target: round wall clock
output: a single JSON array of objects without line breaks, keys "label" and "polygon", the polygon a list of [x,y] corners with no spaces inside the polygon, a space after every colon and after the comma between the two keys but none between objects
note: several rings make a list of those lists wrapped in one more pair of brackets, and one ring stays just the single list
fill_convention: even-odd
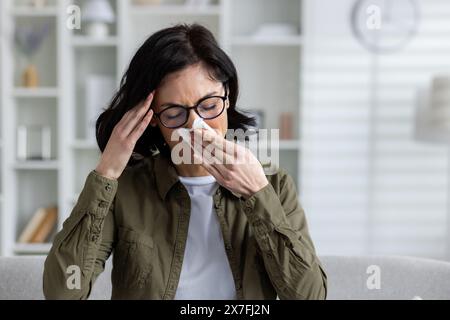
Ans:
[{"label": "round wall clock", "polygon": [[417,0],[356,0],[353,6],[351,16],[351,22],[352,30],[355,36],[362,45],[372,52],[377,53],[387,53],[394,52],[404,47],[413,37],[417,32],[419,21],[419,6]]}]

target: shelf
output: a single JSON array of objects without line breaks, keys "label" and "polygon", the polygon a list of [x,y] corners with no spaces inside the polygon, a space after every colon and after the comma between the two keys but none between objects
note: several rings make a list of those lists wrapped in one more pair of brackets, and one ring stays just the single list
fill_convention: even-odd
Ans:
[{"label": "shelf", "polygon": [[168,5],[133,5],[130,10],[131,14],[136,15],[192,15],[196,16],[203,15],[220,15],[221,9],[220,5],[206,5],[202,6],[188,5]]},{"label": "shelf", "polygon": [[59,94],[59,92],[58,88],[54,87],[39,87],[37,88],[14,88],[13,93],[14,97],[19,98],[39,98],[37,97],[46,98],[57,98]]},{"label": "shelf", "polygon": [[43,17],[47,16],[52,17],[56,17],[58,14],[58,8],[55,6],[49,6],[38,8],[37,8],[30,6],[17,6],[12,9],[12,14],[17,17]]},{"label": "shelf", "polygon": [[239,46],[302,46],[303,41],[301,36],[294,36],[272,37],[266,37],[240,36],[236,36],[232,38],[232,45]]},{"label": "shelf", "polygon": [[14,252],[17,254],[46,254],[50,251],[52,244],[53,243],[16,243],[14,247]]},{"label": "shelf", "polygon": [[96,150],[99,148],[96,142],[97,141],[83,140],[75,140],[72,144],[72,148],[75,149]]},{"label": "shelf", "polygon": [[[298,140],[280,140],[279,143],[279,150],[299,150],[301,147],[301,142]],[[262,144],[264,144],[265,140],[259,140],[258,142]],[[270,145],[271,141],[269,140],[268,139],[267,144],[270,148]]]},{"label": "shelf", "polygon": [[104,38],[96,38],[85,36],[78,36],[78,35],[72,37],[72,45],[75,47],[102,47],[100,46],[109,47],[107,46],[113,47],[118,45],[118,38],[115,36],[111,36]]},{"label": "shelf", "polygon": [[280,150],[299,150],[301,147],[301,142],[298,140],[281,140],[280,143]]},{"label": "shelf", "polygon": [[58,170],[59,168],[59,162],[56,160],[48,160],[46,161],[19,161],[14,165],[14,169],[19,170]]}]

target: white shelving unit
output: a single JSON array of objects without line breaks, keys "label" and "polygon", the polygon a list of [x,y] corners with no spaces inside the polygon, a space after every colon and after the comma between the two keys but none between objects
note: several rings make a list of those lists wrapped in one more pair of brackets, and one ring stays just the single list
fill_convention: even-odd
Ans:
[{"label": "white shelving unit", "polygon": [[75,47],[111,47],[118,46],[118,38],[113,36],[105,38],[106,39],[93,39],[88,37],[80,36],[76,36],[76,35],[72,37],[72,46]]},{"label": "white shelving unit", "polygon": [[[224,50],[229,53],[237,67],[241,85],[238,107],[247,110],[259,110],[265,112],[264,128],[279,128],[279,116],[281,112],[292,112],[294,126],[294,139],[280,141],[280,161],[297,182],[299,178],[301,143],[299,123],[301,118],[300,98],[302,53],[303,48],[302,21],[302,0],[216,0],[204,7],[186,6],[183,0],[162,0],[160,5],[139,6],[132,0],[110,0],[116,14],[116,23],[111,26],[111,36],[101,40],[89,38],[80,30],[71,30],[66,27],[67,6],[71,4],[82,5],[84,0],[51,0],[48,8],[32,8],[26,6],[27,0],[16,1],[4,0],[0,2],[2,40],[0,51],[1,80],[0,127],[0,255],[45,254],[52,244],[16,244],[19,234],[37,207],[52,203],[57,204],[59,213],[57,231],[70,213],[84,184],[86,176],[95,167],[100,155],[94,136],[86,136],[84,93],[85,80],[90,73],[113,77],[117,86],[134,52],[149,35],[162,28],[182,22],[188,23],[197,22],[207,26],[215,35]],[[53,32],[34,61],[42,77],[40,86],[34,90],[20,87],[20,71],[24,66],[16,51],[13,37],[15,25],[39,23],[45,20],[52,22]],[[54,159],[43,161],[16,161],[16,129],[19,124],[49,124],[52,129],[52,147]],[[292,23],[298,25],[300,35],[285,37],[257,38],[251,36],[261,23]]]},{"label": "white shelving unit", "polygon": [[[38,208],[54,204],[60,207],[61,203],[58,177],[61,173],[60,162],[63,151],[60,137],[65,125],[61,95],[61,77],[59,73],[62,68],[61,40],[64,36],[64,19],[62,3],[55,0],[49,2],[49,7],[35,8],[27,6],[27,1],[1,1],[1,19],[2,47],[0,59],[1,63],[1,124],[3,143],[1,154],[1,183],[8,186],[4,191],[0,219],[1,223],[0,254],[5,255],[44,253],[49,249],[49,244],[22,244],[16,243],[18,237],[31,217]],[[51,27],[51,32],[33,61],[39,72],[39,86],[33,89],[22,87],[21,76],[26,63],[16,47],[14,39],[14,31],[19,26],[31,26],[49,22]],[[16,148],[17,142],[16,132],[19,125],[45,125],[50,127],[52,133],[51,148],[51,159],[43,161],[21,161],[16,158],[17,152]]]},{"label": "white shelving unit", "polygon": [[44,8],[39,8],[39,11],[34,8],[30,8],[29,6],[23,5],[16,5],[11,10],[13,16],[20,17],[56,17],[58,14],[58,10],[57,6],[54,5],[50,5]]},{"label": "white shelving unit", "polygon": [[14,88],[13,95],[16,98],[40,98],[38,97],[45,98],[57,98],[59,93],[58,88],[54,87],[43,87],[41,88],[32,89],[24,88]]},{"label": "white shelving unit", "polygon": [[49,160],[47,161],[23,161],[17,162],[13,167],[17,170],[58,170],[59,168],[59,162],[55,160]]},{"label": "white shelving unit", "polygon": [[13,249],[13,253],[17,255],[34,255],[47,254],[51,247],[51,243],[47,243],[27,244],[18,243],[16,244],[15,244]]}]

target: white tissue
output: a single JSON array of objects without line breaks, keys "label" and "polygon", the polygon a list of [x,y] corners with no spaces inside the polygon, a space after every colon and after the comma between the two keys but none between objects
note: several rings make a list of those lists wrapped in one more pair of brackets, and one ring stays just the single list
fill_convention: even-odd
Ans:
[{"label": "white tissue", "polygon": [[193,129],[197,129],[204,128],[213,132],[216,132],[201,118],[196,118],[193,123],[191,131]]},{"label": "white tissue", "polygon": [[189,147],[192,147],[191,138],[190,132],[195,129],[197,129],[204,128],[213,132],[216,132],[201,118],[196,118],[193,123],[191,129],[183,128],[176,129],[180,137],[181,136],[183,141],[189,145]]}]

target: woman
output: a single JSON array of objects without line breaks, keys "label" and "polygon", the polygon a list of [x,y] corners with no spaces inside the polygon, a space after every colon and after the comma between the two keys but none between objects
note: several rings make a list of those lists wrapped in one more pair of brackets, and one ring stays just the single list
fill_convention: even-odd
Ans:
[{"label": "woman", "polygon": [[[103,270],[107,259],[113,252],[112,299],[276,299],[324,299],[326,295],[326,276],[316,255],[308,230],[304,212],[299,204],[293,179],[282,169],[267,175],[258,161],[239,163],[218,163],[194,153],[191,158],[203,161],[175,163],[170,152],[179,144],[172,136],[178,128],[191,128],[194,121],[201,117],[214,130],[195,129],[194,135],[203,137],[202,148],[214,143],[216,147],[213,157],[220,153],[230,159],[236,154],[228,148],[236,144],[224,138],[227,129],[247,129],[255,122],[235,108],[238,92],[238,77],[232,61],[219,47],[211,32],[199,25],[179,25],[156,32],[142,45],[133,58],[117,93],[97,122],[97,139],[102,155],[96,168],[90,172],[75,207],[56,237],[45,263],[44,278],[44,292],[47,299],[83,299],[88,297],[96,279]],[[250,151],[240,146],[248,160],[256,160]],[[76,270],[80,271],[80,282],[72,281]]]}]

